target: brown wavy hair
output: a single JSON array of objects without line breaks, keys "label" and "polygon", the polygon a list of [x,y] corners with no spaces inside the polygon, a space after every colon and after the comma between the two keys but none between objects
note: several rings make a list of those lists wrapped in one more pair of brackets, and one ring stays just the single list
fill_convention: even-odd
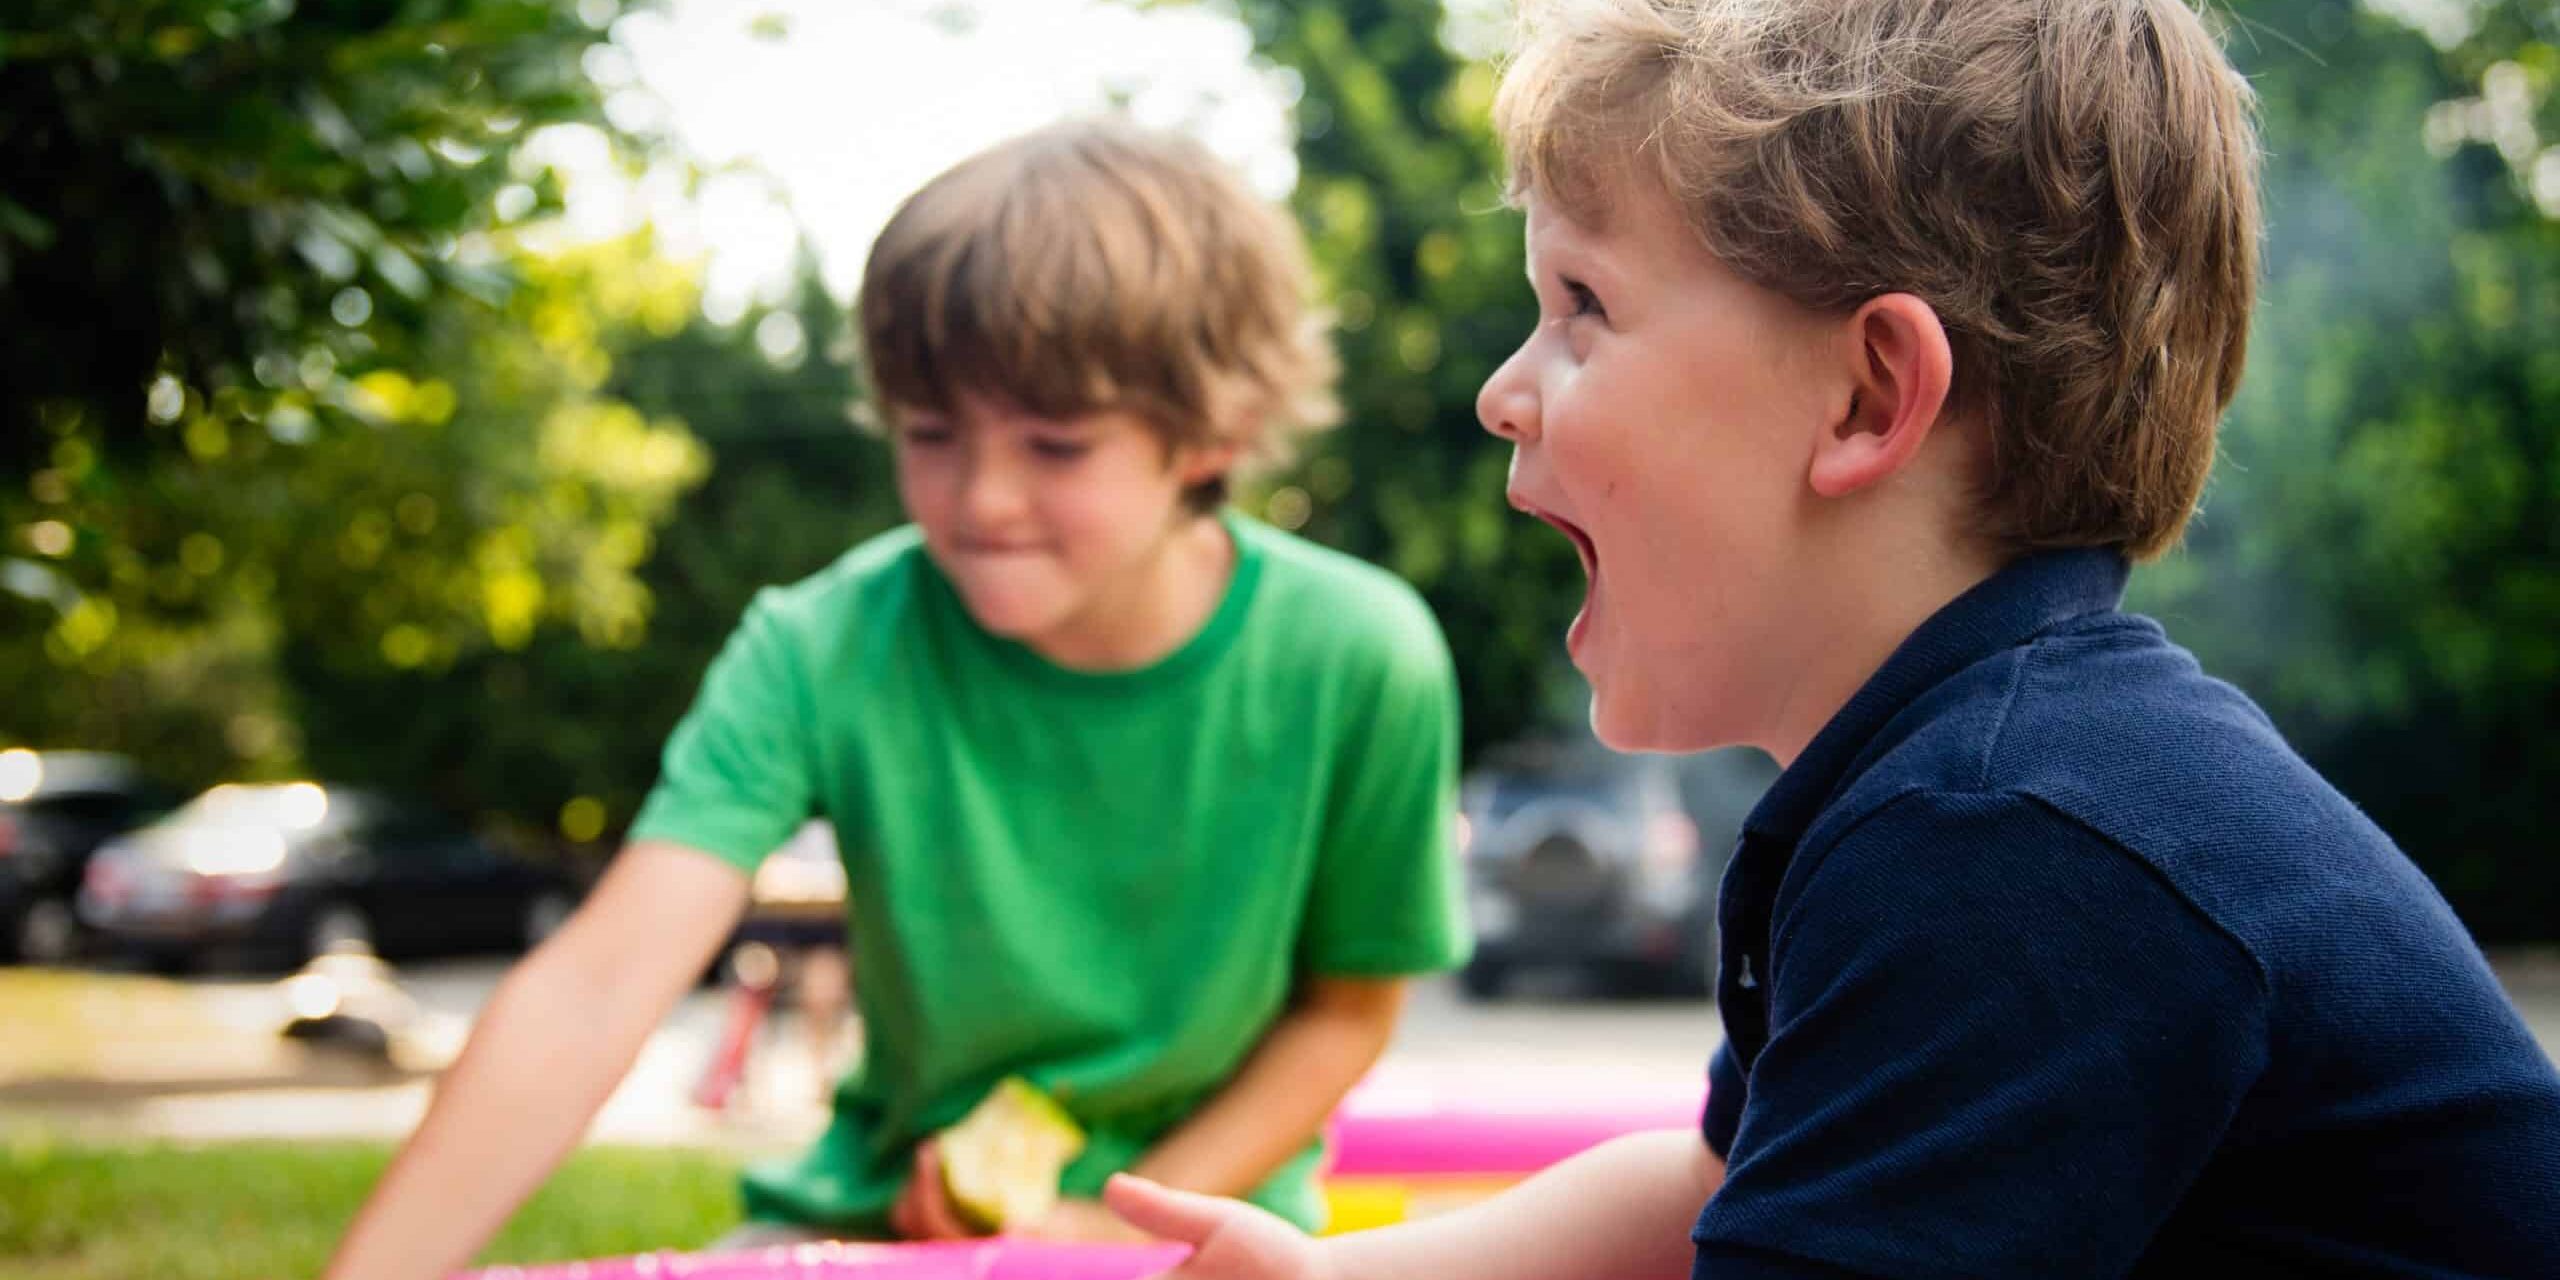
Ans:
[{"label": "brown wavy hair", "polygon": [[2258,272],[2261,225],[2252,94],[2200,17],[2181,0],[1525,0],[1521,36],[1497,97],[1496,124],[1510,154],[1514,199],[1534,194],[1576,221],[1600,226],[1628,180],[1651,182],[1673,197],[1708,250],[1742,277],[1818,310],[1845,312],[1882,293],[1908,292],[1931,304],[1948,330],[1957,361],[1952,409],[1985,425],[1988,457],[1977,487],[1984,534],[2005,549],[2101,545],[2147,559],[2176,543],[2210,472],[2217,426],[2241,376]]},{"label": "brown wavy hair", "polygon": [[[880,419],[919,409],[948,413],[960,392],[990,397],[1032,414],[1062,419],[1105,410],[1134,411],[1170,445],[1236,444],[1250,463],[1280,460],[1298,436],[1335,422],[1337,362],[1323,316],[1313,308],[1306,250],[1295,224],[1189,139],[1099,118],[1063,123],[1011,139],[963,160],[908,197],[871,248],[856,306],[862,353]],[[1223,478],[1191,496],[1203,510],[1224,500]]]}]

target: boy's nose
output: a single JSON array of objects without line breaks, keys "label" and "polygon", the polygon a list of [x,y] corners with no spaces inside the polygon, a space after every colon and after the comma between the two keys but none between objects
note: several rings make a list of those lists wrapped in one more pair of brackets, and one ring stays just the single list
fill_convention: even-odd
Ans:
[{"label": "boy's nose", "polygon": [[1517,444],[1536,439],[1539,431],[1539,407],[1533,383],[1525,374],[1521,353],[1514,352],[1488,379],[1479,392],[1476,408],[1480,423],[1490,433]]},{"label": "boy's nose", "polygon": [[1016,470],[1000,459],[980,456],[972,459],[962,480],[962,507],[971,527],[984,530],[998,528],[1021,513],[1025,488]]}]

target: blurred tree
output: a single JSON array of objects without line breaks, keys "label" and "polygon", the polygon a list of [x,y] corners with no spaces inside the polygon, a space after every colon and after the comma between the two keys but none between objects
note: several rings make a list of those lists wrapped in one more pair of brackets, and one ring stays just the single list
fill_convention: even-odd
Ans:
[{"label": "blurred tree", "polygon": [[[603,119],[587,68],[616,0],[24,0],[0,28],[0,440],[0,735],[136,749],[189,778],[307,762],[339,776],[407,782],[585,840],[626,821],[697,673],[757,585],[801,577],[895,516],[883,451],[844,423],[855,384],[842,311],[804,275],[795,297],[721,324],[698,316],[689,277],[640,240],[533,255],[510,234],[558,206],[536,139],[545,127]],[[2560,914],[2560,866],[2533,843],[2560,806],[2560,463],[2549,423],[2560,420],[2560,93],[2560,12],[2542,0],[2235,0],[2212,7],[2265,104],[2270,276],[2223,463],[2186,551],[2139,575],[2136,600],[2266,702],[2281,724],[2412,849],[2484,934],[2547,933]],[[1516,215],[1502,208],[1483,40],[1493,3],[1464,0],[1455,29],[1434,0],[1232,0],[1263,57],[1296,83],[1300,214],[1339,324],[1349,422],[1248,500],[1267,516],[1409,576],[1440,611],[1461,665],[1470,751],[1577,710],[1559,639],[1582,588],[1571,549],[1502,504],[1504,450],[1475,426],[1474,392],[1531,321]]]},{"label": "blurred tree", "polygon": [[[396,781],[428,782],[453,803],[504,813],[517,822],[581,843],[608,841],[628,822],[653,778],[664,738],[692,699],[698,679],[758,588],[805,577],[898,517],[884,447],[849,421],[856,394],[849,316],[819,285],[814,262],[805,257],[790,296],[723,324],[686,309],[680,327],[618,326],[601,331],[611,364],[601,388],[651,421],[686,421],[709,464],[707,478],[678,498],[648,540],[649,557],[632,582],[646,595],[646,643],[566,626],[536,628],[522,646],[467,649],[448,667],[401,670],[358,661],[322,670],[315,654],[297,653],[294,681],[313,759],[342,762],[341,772],[388,768]],[[623,276],[627,270],[598,250],[571,271],[593,285]],[[384,707],[400,707],[395,729],[385,729]]]},{"label": "blurred tree", "polygon": [[692,423],[716,463],[708,481],[687,495],[643,577],[656,602],[649,646],[633,655],[632,692],[648,699],[632,722],[638,759],[611,779],[612,791],[598,794],[615,829],[630,818],[655,771],[659,746],[694,695],[700,673],[736,624],[754,591],[814,574],[862,540],[902,520],[885,441],[856,427],[860,391],[852,316],[824,290],[814,256],[803,252],[790,294],[775,306],[755,308],[729,326],[701,319],[685,331],[634,349],[620,362],[616,388],[633,403]]},{"label": "blurred tree", "polygon": [[[38,694],[5,711],[13,737],[135,750],[184,780],[312,765],[336,777],[429,785],[448,780],[453,766],[429,745],[435,715],[506,717],[506,702],[475,702],[440,684],[460,663],[557,635],[599,652],[633,647],[645,633],[650,596],[637,575],[676,496],[704,472],[702,449],[681,426],[605,393],[613,346],[681,332],[697,311],[690,271],[660,259],[643,236],[540,256],[512,251],[503,261],[513,282],[497,307],[462,299],[430,308],[397,365],[382,363],[347,380],[336,426],[275,431],[308,411],[299,396],[279,396],[260,420],[215,405],[181,410],[187,456],[118,468],[93,463],[87,482],[38,505],[39,522],[78,530],[68,556],[0,563],[25,590],[0,597],[0,662]],[[95,583],[61,571],[82,555],[96,558]],[[488,797],[437,784],[455,802]],[[365,696],[386,681],[399,696]]]},{"label": "blurred tree", "polygon": [[[2259,92],[2267,147],[2268,263],[2246,382],[2226,426],[2222,461],[2184,552],[2141,574],[2135,593],[2214,669],[2249,688],[2334,779],[2406,843],[2484,935],[2547,936],[2560,916],[2560,864],[2539,848],[2560,802],[2560,416],[2560,94],[2560,8],[2526,3],[2356,5],[2348,0],[2253,0],[2230,5],[2232,52]],[[2425,22],[2423,34],[2380,8]]]},{"label": "blurred tree", "polygon": [[1444,16],[1438,0],[1251,0],[1240,7],[1261,54],[1296,74],[1299,182],[1293,198],[1338,322],[1347,423],[1317,442],[1291,482],[1264,501],[1267,515],[1395,570],[1419,587],[1444,622],[1462,677],[1468,752],[1579,711],[1578,686],[1564,666],[1561,637],[1581,597],[1581,571],[1570,545],[1544,527],[1514,516],[1503,499],[1508,452],[1477,426],[1475,392],[1530,325],[1535,308],[1522,279],[1521,219],[1503,204],[1499,157],[1489,126],[1494,69],[1456,53],[1441,37]]},{"label": "blurred tree", "polygon": [[[2400,836],[2484,934],[2548,934],[2560,913],[2560,862],[2535,853],[2534,835],[2560,817],[2560,743],[2560,472],[2551,424],[2560,419],[2560,223],[2560,9],[2538,0],[2238,0],[2212,7],[2264,102],[2270,217],[2269,273],[2247,383],[2229,424],[2224,461],[2186,551],[2138,576],[2136,603],[2162,612],[2211,667],[2241,680],[2320,763]],[[1340,318],[1350,420],[1265,507],[1414,579],[1441,613],[1460,661],[1471,749],[1577,705],[1557,638],[1582,589],[1570,550],[1502,508],[1502,449],[1475,427],[1474,391],[1530,321],[1515,218],[1498,207],[1499,157],[1487,131],[1492,72],[1438,40],[1447,18],[1433,0],[1241,0],[1260,53],[1297,74],[1300,183],[1295,199]],[[1478,32],[1500,21],[1471,1],[1455,17]]]},{"label": "blurred tree", "polygon": [[365,751],[338,734],[310,763],[358,775],[400,773],[406,704],[337,699],[346,678],[447,670],[484,652],[518,652],[557,630],[603,650],[637,642],[648,598],[636,575],[673,495],[701,473],[700,451],[674,423],[651,420],[600,389],[621,333],[678,333],[696,309],[691,279],[638,241],[552,258],[524,251],[517,236],[560,208],[542,140],[579,127],[636,162],[646,144],[602,126],[601,93],[585,69],[623,3],[543,0],[124,0],[76,5],[37,0],[0,20],[0,318],[12,334],[0,379],[0,674],[25,693],[0,712],[11,738],[133,749],[183,781],[298,764],[300,708],[374,717]]},{"label": "blurred tree", "polygon": [[468,251],[472,235],[557,210],[558,188],[525,145],[547,125],[601,120],[601,102],[580,58],[602,42],[620,0],[303,0],[20,0],[0,22],[0,323],[14,338],[0,355],[0,441],[19,466],[45,466],[65,438],[81,439],[114,465],[183,451],[176,424],[183,407],[223,395],[231,406],[258,409],[290,388],[332,405],[336,370],[364,365],[454,290],[492,296],[501,282]]},{"label": "blurred tree", "polygon": [[280,520],[272,608],[285,637],[279,651],[309,763],[334,778],[424,789],[454,807],[502,811],[548,827],[575,784],[617,759],[594,745],[634,731],[618,700],[590,686],[628,664],[648,634],[654,601],[641,573],[680,494],[707,472],[707,455],[680,422],[609,393],[621,351],[682,334],[699,312],[690,272],[662,260],[642,235],[522,260],[517,290],[493,317],[474,308],[449,330],[438,329],[407,372],[380,371],[358,382],[369,408],[401,428],[352,435],[239,499],[306,516]]}]

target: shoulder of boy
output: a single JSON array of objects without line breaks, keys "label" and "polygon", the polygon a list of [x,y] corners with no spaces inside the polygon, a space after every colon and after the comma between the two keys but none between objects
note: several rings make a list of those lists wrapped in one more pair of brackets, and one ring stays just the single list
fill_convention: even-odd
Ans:
[{"label": "shoulder of boy", "polygon": [[1413,585],[1383,567],[1342,552],[1287,535],[1275,535],[1265,582],[1278,588],[1279,604],[1305,617],[1320,621],[1324,629],[1380,652],[1426,658],[1446,656],[1446,641],[1435,614]]},{"label": "shoulder of boy", "polygon": [[791,643],[844,632],[846,619],[876,620],[897,615],[913,588],[923,553],[920,535],[910,526],[895,529],[857,544],[820,569],[795,581],[758,588],[741,614],[739,629],[762,628]]}]

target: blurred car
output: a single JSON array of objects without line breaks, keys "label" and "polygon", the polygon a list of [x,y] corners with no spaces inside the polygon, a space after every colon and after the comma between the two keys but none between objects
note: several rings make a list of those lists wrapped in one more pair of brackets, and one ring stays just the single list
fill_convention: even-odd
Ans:
[{"label": "blurred car", "polygon": [[760,864],[751,882],[750,899],[733,942],[793,947],[845,945],[848,906],[847,878],[831,824],[811,820]]},{"label": "blurred car", "polygon": [[1748,811],[1777,772],[1766,756],[1745,749],[1681,757],[1619,755],[1588,742],[1525,744],[1497,754],[1470,777],[1462,791],[1459,827],[1477,952],[1460,976],[1463,991],[1479,999],[1500,994],[1515,971],[1528,967],[1571,967],[1599,976],[1610,989],[1710,994],[1717,957],[1716,896],[1726,859]]},{"label": "blurred car", "polygon": [[242,950],[262,962],[290,967],[335,950],[361,950],[396,958],[531,946],[557,928],[576,906],[580,887],[568,873],[512,854],[420,805],[368,791],[299,784],[217,786],[161,821],[109,842],[92,859],[77,902],[81,916],[108,946],[167,965],[182,965],[212,952]]},{"label": "blurred car", "polygon": [[102,752],[0,750],[0,960],[59,965],[77,958],[87,942],[74,910],[74,899],[93,853],[104,841],[169,812],[180,798],[145,775],[131,760]]}]

